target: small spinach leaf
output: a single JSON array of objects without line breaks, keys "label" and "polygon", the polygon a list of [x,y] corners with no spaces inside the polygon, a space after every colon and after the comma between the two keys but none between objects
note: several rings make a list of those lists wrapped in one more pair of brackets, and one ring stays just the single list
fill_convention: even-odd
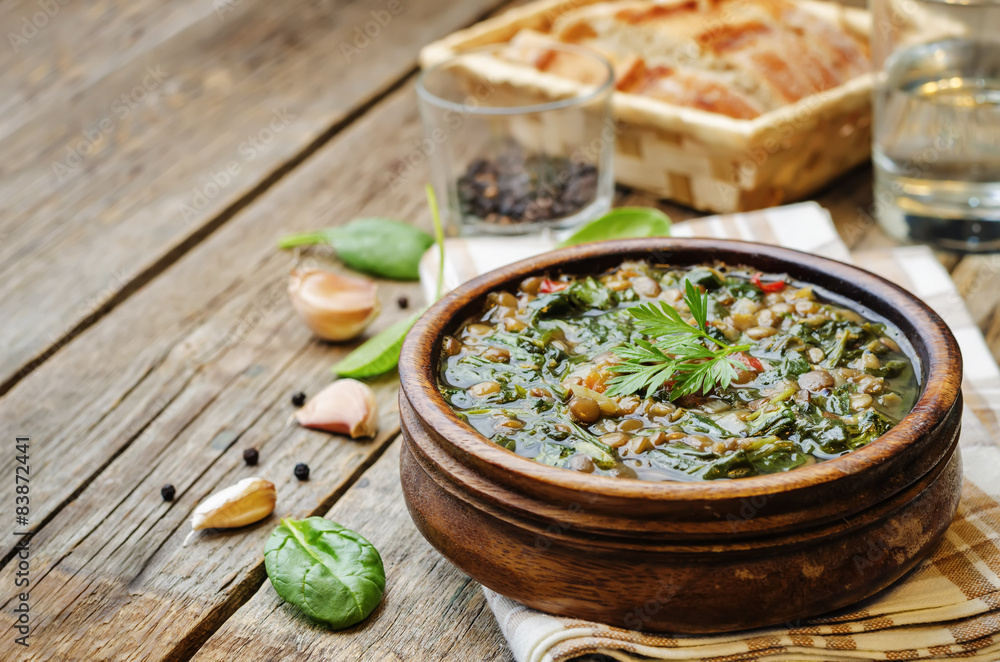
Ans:
[{"label": "small spinach leaf", "polygon": [[544,294],[529,302],[528,307],[530,318],[533,323],[539,318],[547,316],[557,315],[566,312],[571,309],[572,305],[565,290],[562,291]]},{"label": "small spinach leaf", "polygon": [[365,378],[377,376],[394,369],[398,364],[401,348],[407,334],[423,312],[421,310],[408,317],[394,323],[366,341],[332,367],[332,371],[340,377]]},{"label": "small spinach leaf", "polygon": [[[399,321],[388,327],[365,342],[332,368],[333,372],[343,377],[360,378],[374,377],[389,371],[397,367],[402,346],[406,335],[426,308],[405,319]],[[437,277],[437,290],[435,299],[440,299],[443,290],[445,250],[444,243],[444,232],[435,195],[432,187],[428,185],[425,190],[432,215],[438,248],[439,266]],[[419,254],[416,259],[419,263]]]},{"label": "small spinach leaf", "polygon": [[712,290],[717,289],[725,284],[725,280],[716,270],[712,269],[699,267],[692,270],[685,275],[684,280],[696,286],[700,286],[707,290]]},{"label": "small spinach leaf", "polygon": [[761,299],[763,294],[761,290],[744,278],[732,277],[726,277],[726,287],[732,296],[736,298],[746,298],[754,301]]},{"label": "small spinach leaf", "polygon": [[869,409],[859,415],[856,425],[848,425],[851,449],[855,449],[870,443],[887,432],[893,425],[892,420],[877,410]]},{"label": "small spinach leaf", "polygon": [[402,222],[386,218],[368,217],[356,219],[342,226],[314,232],[286,236],[279,241],[279,248],[286,248],[325,243],[333,245],[340,260],[353,269],[376,276],[399,280],[419,280],[419,262],[424,253],[434,242],[434,238],[423,230]]},{"label": "small spinach leaf", "polygon": [[372,544],[358,534],[322,517],[310,517],[299,521],[286,519],[274,530],[265,547],[265,567],[271,582],[279,596],[303,610],[310,618],[327,623],[335,629],[347,628],[365,619],[378,605],[385,590],[385,573],[381,557]]},{"label": "small spinach leaf", "polygon": [[656,208],[640,207],[621,207],[610,211],[604,215],[582,227],[560,243],[558,247],[563,247],[592,242],[615,239],[669,236],[671,224],[670,218]]},{"label": "small spinach leaf", "polygon": [[765,436],[777,436],[789,427],[794,425],[796,421],[795,414],[787,407],[781,407],[773,411],[761,415],[746,429],[746,436],[750,437]]},{"label": "small spinach leaf", "polygon": [[803,358],[799,352],[788,351],[784,357],[778,369],[782,374],[784,378],[796,377],[810,371],[812,366]]},{"label": "small spinach leaf", "polygon": [[617,304],[614,292],[593,278],[589,277],[576,281],[565,290],[567,296],[576,307],[582,309],[599,309],[606,310]]}]

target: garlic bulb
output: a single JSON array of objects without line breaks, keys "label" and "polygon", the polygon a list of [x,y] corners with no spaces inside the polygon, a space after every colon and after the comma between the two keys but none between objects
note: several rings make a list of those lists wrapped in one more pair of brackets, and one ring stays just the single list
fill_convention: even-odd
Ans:
[{"label": "garlic bulb", "polygon": [[293,307],[316,336],[324,340],[343,341],[356,337],[379,314],[380,306],[377,296],[377,287],[374,282],[366,279],[344,276],[321,270],[293,270],[289,284],[289,292]]},{"label": "garlic bulb", "polygon": [[378,429],[378,411],[374,393],[369,386],[352,379],[342,379],[334,382],[310,398],[305,405],[296,414],[297,421],[305,427],[349,435],[353,438],[374,436]]},{"label": "garlic bulb", "polygon": [[243,526],[259,521],[273,512],[276,501],[276,489],[272,483],[257,477],[250,477],[243,480],[208,497],[199,504],[193,513],[191,523],[192,531],[184,541],[185,546],[195,531],[210,528],[231,528]]}]

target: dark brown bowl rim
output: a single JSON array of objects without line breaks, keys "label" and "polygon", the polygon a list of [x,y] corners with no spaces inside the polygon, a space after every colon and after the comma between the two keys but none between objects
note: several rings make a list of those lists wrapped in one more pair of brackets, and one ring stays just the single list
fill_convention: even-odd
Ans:
[{"label": "dark brown bowl rim", "polygon": [[[721,501],[804,489],[864,472],[901,453],[942,421],[960,396],[962,364],[958,344],[946,323],[927,305],[896,284],[856,266],[783,247],[737,240],[664,237],[597,242],[564,248],[522,260],[478,276],[446,294],[422,315],[404,340],[399,365],[401,389],[417,416],[457,449],[512,475],[563,489],[615,497],[673,501]],[[622,260],[648,251],[714,250],[745,254],[745,265],[754,267],[754,261],[772,259],[800,266],[803,271],[822,272],[869,294],[886,306],[869,309],[888,318],[884,311],[891,307],[904,309],[916,334],[903,334],[912,344],[914,335],[921,337],[927,350],[921,394],[911,411],[895,427],[872,443],[843,456],[788,472],[730,480],[681,482],[641,480],[590,475],[539,463],[494,444],[456,416],[438,390],[436,347],[446,330],[456,322],[454,315],[471,301],[493,290],[533,274],[558,271],[574,262],[622,254]],[[851,298],[833,287],[827,290]]]}]

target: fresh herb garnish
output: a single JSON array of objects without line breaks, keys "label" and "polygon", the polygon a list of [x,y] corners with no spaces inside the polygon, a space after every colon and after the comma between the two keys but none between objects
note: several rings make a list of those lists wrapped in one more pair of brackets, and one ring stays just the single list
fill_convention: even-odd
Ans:
[{"label": "fresh herb garnish", "polygon": [[750,349],[750,345],[730,345],[709,332],[707,324],[708,296],[689,280],[685,284],[685,301],[697,326],[692,326],[683,320],[676,310],[662,301],[659,305],[648,303],[628,309],[638,330],[655,341],[638,340],[633,344],[615,349],[615,353],[623,362],[608,369],[620,374],[610,381],[607,396],[632,394],[644,390],[647,398],[667,382],[674,382],[669,395],[673,399],[699,392],[706,394],[716,388],[727,388],[737,376],[737,371],[747,366],[734,355]]}]

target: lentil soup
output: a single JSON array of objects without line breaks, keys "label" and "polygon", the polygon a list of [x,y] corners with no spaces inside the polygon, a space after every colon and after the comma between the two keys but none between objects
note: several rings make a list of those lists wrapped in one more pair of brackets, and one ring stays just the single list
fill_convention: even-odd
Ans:
[{"label": "lentil soup", "polygon": [[[520,455],[550,465],[593,474],[649,480],[700,480],[729,479],[786,471],[843,455],[877,439],[906,415],[918,396],[917,372],[898,330],[883,320],[861,314],[849,304],[806,283],[720,264],[681,268],[629,261],[599,276],[530,277],[514,292],[490,292],[481,311],[444,339],[439,369],[440,391],[453,410],[486,438]],[[618,385],[628,373],[629,347],[649,347],[666,361],[680,361],[677,353],[694,358],[632,393]],[[644,333],[635,313],[643,308],[665,309],[702,336],[683,347]],[[714,360],[720,370],[686,387],[682,380]]]}]

